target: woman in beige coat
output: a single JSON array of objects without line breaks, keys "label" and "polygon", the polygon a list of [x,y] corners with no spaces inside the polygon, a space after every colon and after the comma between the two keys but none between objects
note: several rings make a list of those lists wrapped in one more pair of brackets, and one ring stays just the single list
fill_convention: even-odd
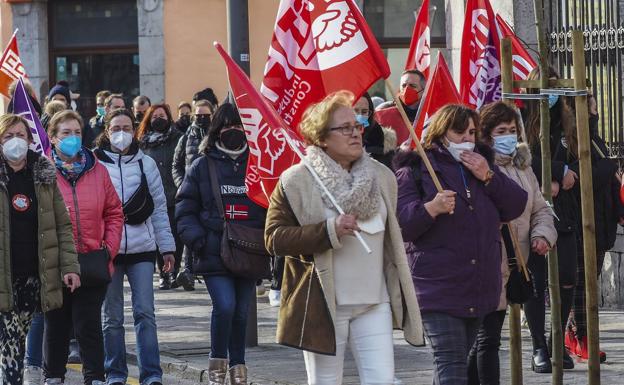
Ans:
[{"label": "woman in beige coat", "polygon": [[[534,351],[531,368],[539,372],[551,371],[551,365],[545,343],[544,328],[545,319],[543,310],[538,314],[533,310],[540,307],[534,304],[541,301],[543,309],[546,277],[545,272],[545,256],[550,248],[555,245],[557,234],[553,221],[553,215],[542,195],[538,181],[531,167],[531,155],[528,146],[524,143],[518,144],[518,137],[520,133],[519,116],[514,108],[502,102],[486,105],[480,112],[482,123],[481,140],[491,146],[495,152],[496,163],[502,172],[528,192],[528,199],[523,215],[510,222],[510,229],[517,234],[521,256],[533,274],[537,296],[524,305],[532,335]],[[505,318],[507,304],[505,288],[509,274],[507,254],[503,247],[502,269],[503,275],[503,288],[499,309],[485,317],[479,330],[477,339],[469,357],[469,384],[499,384],[500,371],[498,356],[502,326]]]},{"label": "woman in beige coat", "polygon": [[[363,125],[357,122],[352,106],[354,96],[346,91],[331,95],[307,110],[300,125],[300,131],[309,145],[305,161],[286,170],[272,195],[265,228],[266,247],[274,255],[286,255],[277,337],[279,343],[304,350],[304,357],[309,384],[342,384],[344,354],[348,343],[356,360],[361,383],[391,384],[394,380],[394,362],[392,329],[403,329],[406,341],[418,346],[424,343],[419,309],[395,212],[397,201],[397,183],[393,173],[386,167],[370,158],[362,149]],[[311,166],[347,214],[340,216],[303,163]],[[373,251],[368,255],[354,236],[358,230]]]}]

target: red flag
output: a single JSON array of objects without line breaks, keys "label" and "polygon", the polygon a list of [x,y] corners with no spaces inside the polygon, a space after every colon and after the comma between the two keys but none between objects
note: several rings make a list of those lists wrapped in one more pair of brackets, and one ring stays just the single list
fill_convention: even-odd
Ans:
[{"label": "red flag", "polygon": [[[227,69],[230,86],[243,123],[249,147],[249,154],[246,178],[247,195],[256,203],[264,207],[268,207],[269,199],[283,171],[300,161],[299,157],[287,142],[295,143],[303,153],[305,148],[296,134],[289,130],[277,113],[263,98],[253,86],[248,77],[224,50],[220,44],[215,43],[215,47],[225,62]],[[284,135],[289,135],[288,139]]]},{"label": "red flag", "polygon": [[261,91],[289,126],[296,130],[303,113],[310,104],[318,102],[330,93],[341,90],[350,90],[358,99],[375,81],[389,76],[390,70],[383,53],[359,10],[352,0],[281,0],[267,62],[265,68]]},{"label": "red flag", "polygon": [[25,69],[20,59],[16,37],[17,29],[11,38],[0,59],[0,93],[9,98],[13,97],[9,92],[9,87],[14,81],[26,76]]},{"label": "red flag", "polygon": [[406,70],[415,68],[424,74],[427,80],[429,76],[430,61],[430,38],[429,15],[429,0],[423,0],[422,4],[417,16],[413,31],[410,47],[405,67]]},{"label": "red flag", "polygon": [[424,127],[429,124],[429,120],[439,109],[448,104],[457,104],[461,103],[461,99],[445,60],[441,53],[438,53],[438,60],[435,68],[425,87],[421,104],[419,117],[414,126],[416,134],[420,139]]},{"label": "red flag", "polygon": [[468,0],[466,7],[460,65],[460,94],[464,103],[478,109],[483,105],[501,99],[501,77],[499,53],[500,47],[498,35],[496,30],[495,19],[489,0]]},{"label": "red flag", "polygon": [[508,23],[497,13],[496,18],[499,38],[508,37],[512,40],[513,70],[514,80],[526,80],[533,69],[537,67],[537,64],[525,48]]}]

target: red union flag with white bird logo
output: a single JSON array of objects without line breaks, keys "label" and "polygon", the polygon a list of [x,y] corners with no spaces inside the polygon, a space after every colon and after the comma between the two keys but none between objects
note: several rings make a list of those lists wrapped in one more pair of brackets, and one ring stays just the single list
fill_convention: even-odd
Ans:
[{"label": "red union flag with white bird logo", "polygon": [[514,80],[526,80],[533,69],[537,68],[537,64],[525,48],[514,32],[509,24],[497,13],[496,18],[498,29],[498,35],[500,39],[507,37],[511,39],[512,45],[513,67],[513,74]]},{"label": "red union flag with white bird logo", "polygon": [[350,90],[358,99],[375,81],[389,76],[390,70],[383,53],[359,10],[352,0],[281,0],[278,12],[273,36],[265,69],[261,92],[269,100],[288,126],[296,130],[303,113],[309,105],[317,102],[333,92],[341,90]]},{"label": "red union flag with white bird logo", "polygon": [[413,31],[411,43],[405,67],[406,70],[412,69],[416,69],[425,75],[425,79],[428,79],[431,59],[430,54],[430,38],[429,15],[429,0],[423,0],[420,10],[418,13]]},{"label": "red union flag with white bird logo", "polygon": [[500,100],[502,91],[501,87],[500,48],[494,15],[489,0],[468,0],[466,7],[460,63],[460,93],[464,103],[477,109],[490,102]]},{"label": "red union flag with white bird logo", "polygon": [[[216,48],[226,64],[230,86],[243,124],[249,148],[249,154],[245,184],[247,188],[247,195],[256,203],[264,207],[268,207],[269,199],[279,180],[281,173],[294,164],[299,162],[300,158],[290,146],[288,142],[297,146],[301,152],[305,152],[304,146],[295,133],[289,130],[280,117],[253,86],[248,77],[224,50],[220,44],[215,43]],[[239,215],[235,206],[228,215]]]},{"label": "red union flag with white bird logo", "polygon": [[12,36],[0,59],[0,93],[9,98],[13,97],[12,96],[9,91],[10,85],[16,80],[27,77],[25,70],[20,58],[19,53],[16,35],[17,33],[17,29]]}]

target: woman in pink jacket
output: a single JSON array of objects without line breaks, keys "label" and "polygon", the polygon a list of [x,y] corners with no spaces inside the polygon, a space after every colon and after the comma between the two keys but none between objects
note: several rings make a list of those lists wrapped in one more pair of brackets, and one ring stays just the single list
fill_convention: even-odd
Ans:
[{"label": "woman in pink jacket", "polygon": [[[83,366],[84,383],[88,385],[104,384],[104,352],[101,322],[101,309],[107,289],[106,277],[109,281],[113,268],[112,262],[118,251],[120,245],[124,218],[121,203],[105,167],[99,163],[91,151],[81,145],[83,121],[80,116],[71,110],[56,113],[49,123],[48,131],[53,147],[51,157],[57,168],[57,180],[72,222],[75,246],[78,252],[81,265],[81,276],[85,281],[82,287],[71,293],[65,288],[62,308],[45,313],[44,352],[44,374],[47,384],[63,383],[66,370],[68,348],[72,324],[80,348]],[[88,272],[96,270],[103,279],[89,279]],[[97,260],[102,263],[92,263]]]}]

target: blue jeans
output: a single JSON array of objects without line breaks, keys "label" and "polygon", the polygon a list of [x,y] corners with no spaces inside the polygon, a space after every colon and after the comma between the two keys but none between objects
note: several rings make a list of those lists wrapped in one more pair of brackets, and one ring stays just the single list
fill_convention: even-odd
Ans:
[{"label": "blue jeans", "polygon": [[159,350],[154,309],[153,279],[154,269],[154,262],[141,262],[135,264],[117,265],[107,292],[102,311],[105,358],[105,371],[108,384],[119,382],[125,383],[128,376],[125,345],[123,283],[125,274],[130,284],[133,316],[136,336],[136,345],[139,370],[139,380],[142,385],[146,385],[156,382],[162,382],[162,370],[160,366]]},{"label": "blue jeans", "polygon": [[463,318],[455,317],[445,313],[426,312],[421,314],[425,332],[431,343],[434,357],[434,362],[433,385],[466,385],[468,382],[468,366],[467,364],[469,352],[475,341],[478,329],[481,323],[481,318]]},{"label": "blue jeans", "polygon": [[251,279],[225,276],[204,276],[205,283],[212,300],[211,333],[211,358],[229,359],[229,366],[245,364],[245,346],[247,318],[251,300],[255,298],[255,280]]},{"label": "blue jeans", "polygon": [[25,365],[29,366],[33,366],[41,368],[43,366],[42,359],[42,350],[44,326],[44,317],[42,312],[37,312],[34,316],[31,325],[31,327],[27,335],[26,344]]}]

